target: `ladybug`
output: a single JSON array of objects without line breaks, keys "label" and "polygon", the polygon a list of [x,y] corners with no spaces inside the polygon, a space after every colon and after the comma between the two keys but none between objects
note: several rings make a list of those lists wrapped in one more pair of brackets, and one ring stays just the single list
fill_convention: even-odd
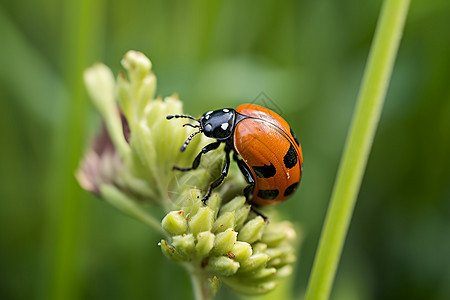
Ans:
[{"label": "ladybug", "polygon": [[230,162],[230,153],[233,152],[233,158],[237,163],[240,170],[249,184],[244,190],[244,194],[250,203],[260,205],[271,205],[285,201],[294,193],[298,186],[302,175],[302,168],[303,160],[301,147],[294,133],[286,121],[272,110],[253,104],[242,104],[236,110],[229,108],[206,112],[198,119],[188,115],[168,115],[166,119],[179,118],[186,118],[199,122],[195,125],[188,123],[183,125],[199,129],[190,135],[180,149],[182,153],[195,135],[202,133],[207,137],[217,140],[205,146],[195,158],[191,167],[185,168],[174,166],[173,170],[184,171],[195,169],[199,166],[202,155],[219,147],[221,143],[225,143],[225,161],[222,168],[221,176],[211,183],[209,189],[202,200],[205,204],[211,194],[212,190],[221,184],[228,173]]}]

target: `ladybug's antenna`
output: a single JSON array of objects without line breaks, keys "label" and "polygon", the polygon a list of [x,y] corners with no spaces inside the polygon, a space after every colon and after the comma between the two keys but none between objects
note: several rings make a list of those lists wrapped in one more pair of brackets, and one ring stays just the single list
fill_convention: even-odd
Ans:
[{"label": "ladybug's antenna", "polygon": [[188,115],[183,114],[179,115],[178,114],[174,115],[170,115],[166,116],[166,119],[171,120],[169,119],[176,118],[186,118],[194,120],[198,122],[198,118],[197,120],[195,117]]},{"label": "ladybug's antenna", "polygon": [[183,145],[181,146],[180,151],[183,152],[186,148],[194,136],[197,135],[197,134],[203,132],[200,130],[198,131],[197,131],[191,134],[187,139]]},{"label": "ladybug's antenna", "polygon": [[195,128],[200,128],[200,125],[195,125],[188,123],[184,124],[183,123],[183,127],[188,126]]},{"label": "ladybug's antenna", "polygon": [[[195,125],[188,123],[187,123],[183,125],[183,127],[188,126],[195,128],[200,128],[199,131],[197,131],[193,133],[186,139],[185,143],[181,146],[180,151],[183,152],[186,148],[190,142],[193,137],[199,133],[203,132],[200,125]],[[176,118],[187,118],[198,122],[200,121],[196,118],[192,116],[183,114],[179,115],[178,114],[174,115],[170,115],[166,116],[166,119],[171,120],[169,119]]]}]

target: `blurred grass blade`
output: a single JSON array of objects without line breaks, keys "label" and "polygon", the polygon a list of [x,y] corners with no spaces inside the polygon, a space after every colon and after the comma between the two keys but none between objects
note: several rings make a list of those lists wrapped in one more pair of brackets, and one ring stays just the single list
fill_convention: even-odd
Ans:
[{"label": "blurred grass blade", "polygon": [[71,1],[67,0],[62,3],[61,43],[59,47],[61,51],[60,63],[62,71],[62,77],[66,83],[70,98],[70,104],[63,113],[66,117],[60,126],[54,128],[52,148],[46,199],[48,203],[48,223],[46,227],[46,234],[48,250],[43,260],[46,264],[42,271],[39,297],[43,299],[79,299],[83,297],[79,294],[86,284],[81,274],[79,266],[83,259],[83,249],[86,245],[85,240],[90,221],[87,214],[83,195],[74,175],[85,142],[83,137],[87,127],[85,118],[88,104],[82,77],[83,70],[92,63],[93,55],[98,54],[102,39],[103,17],[106,10],[104,1]]},{"label": "blurred grass blade", "polygon": [[2,72],[0,72],[0,80],[3,86],[15,93],[19,105],[32,116],[43,122],[48,123],[45,125],[56,126],[65,118],[60,112],[66,110],[69,104],[68,99],[68,93],[61,78],[54,71],[51,66],[26,39],[22,33],[9,18],[0,7],[0,34],[2,41],[0,60],[0,65]]},{"label": "blurred grass blade", "polygon": [[334,189],[311,275],[306,295],[306,300],[328,299],[330,294],[338,264],[362,179],[383,105],[403,29],[409,6],[409,0],[385,0],[382,8],[375,35],[359,94],[356,107]]}]

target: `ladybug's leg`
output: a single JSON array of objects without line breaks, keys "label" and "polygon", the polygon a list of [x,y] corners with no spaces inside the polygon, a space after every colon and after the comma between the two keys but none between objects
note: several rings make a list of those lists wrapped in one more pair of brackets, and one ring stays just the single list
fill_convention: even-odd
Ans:
[{"label": "ladybug's leg", "polygon": [[233,159],[236,161],[241,172],[244,176],[246,180],[249,184],[244,190],[244,195],[248,202],[250,196],[253,192],[255,184],[255,182],[252,174],[249,168],[245,163],[243,160],[239,159],[235,151],[233,154]]},{"label": "ladybug's leg", "polygon": [[205,205],[206,203],[212,192],[213,189],[220,185],[228,174],[230,163],[230,150],[226,145],[225,150],[225,159],[222,170],[221,176],[213,182],[211,184],[209,188],[207,193],[202,200]]},{"label": "ladybug's leg", "polygon": [[266,216],[257,209],[253,203],[251,206],[251,211],[252,211],[256,214],[260,216],[264,219],[265,223],[268,219],[268,217]]},{"label": "ladybug's leg", "polygon": [[193,162],[192,167],[184,168],[179,167],[175,166],[172,168],[173,170],[184,171],[189,171],[195,169],[199,166],[201,158],[202,155],[208,153],[209,151],[217,149],[220,146],[221,142],[214,142],[210,144],[209,144],[202,148],[202,149]]},{"label": "ladybug's leg", "polygon": [[[252,173],[247,165],[243,160],[238,158],[238,157],[235,151],[232,158],[237,162],[240,170],[246,179],[249,184],[244,190],[244,196],[246,197],[247,201],[247,202],[251,204],[250,198],[249,198],[252,193],[253,193],[255,185],[255,181],[253,177]],[[268,217],[263,214],[258,210],[256,209],[254,204],[251,205],[251,210],[255,213],[260,216],[265,220],[263,221],[267,221]]]}]

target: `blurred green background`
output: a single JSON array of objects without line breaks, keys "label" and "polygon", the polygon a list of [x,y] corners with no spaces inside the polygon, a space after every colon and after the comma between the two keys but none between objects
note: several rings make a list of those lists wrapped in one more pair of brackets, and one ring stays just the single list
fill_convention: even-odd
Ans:
[{"label": "blurred green background", "polygon": [[[300,188],[293,198],[277,207],[285,216],[303,227],[304,239],[293,281],[283,287],[297,297],[304,293],[351,116],[381,4],[380,0],[311,1],[146,1],[142,0],[110,1],[0,0],[0,129],[2,140],[0,151],[0,298],[6,299],[192,299],[189,277],[183,269],[166,260],[157,245],[160,236],[79,188],[73,173],[100,119],[88,100],[82,81],[82,71],[96,61],[105,62],[117,74],[122,56],[130,49],[142,51],[151,58],[158,81],[158,94],[166,96],[176,92],[184,102],[186,112],[197,115],[214,108],[233,107],[252,100],[263,91],[277,104],[281,114],[290,122],[302,144],[305,158],[304,177]],[[422,1],[412,2],[390,87],[331,298],[341,299],[450,299],[450,0]],[[223,287],[218,299],[228,299],[235,295]],[[267,297],[281,299],[273,293]]]}]

